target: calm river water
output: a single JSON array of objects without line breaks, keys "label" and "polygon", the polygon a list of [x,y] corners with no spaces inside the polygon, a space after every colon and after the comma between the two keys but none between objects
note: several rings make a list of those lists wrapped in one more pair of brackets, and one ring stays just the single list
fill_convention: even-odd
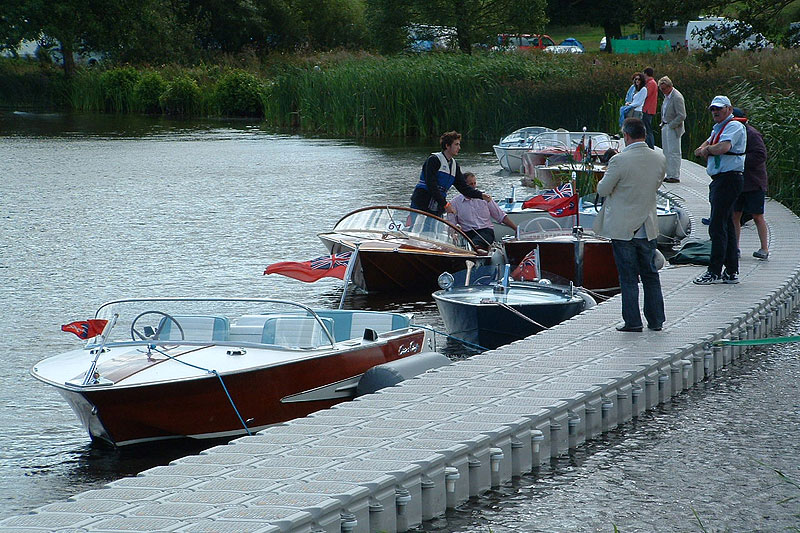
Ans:
[{"label": "calm river water", "polygon": [[[265,265],[280,260],[308,260],[325,252],[316,236],[353,208],[376,204],[406,205],[423,159],[437,147],[431,144],[369,143],[278,134],[248,122],[176,122],[145,118],[17,114],[0,112],[0,294],[3,373],[0,382],[0,518],[18,514],[202,449],[190,446],[117,452],[93,446],[58,393],[28,376],[28,369],[39,359],[77,346],[80,341],[59,329],[62,323],[90,317],[102,301],[129,296],[269,296],[325,306],[338,306],[342,283],[329,280],[307,285],[279,276],[262,277]],[[752,351],[747,360],[727,370],[725,376],[679,397],[675,402],[544,468],[425,527],[427,531],[479,532],[578,531],[709,531],[783,531],[800,525],[800,489],[783,480],[775,471],[800,484],[798,430],[800,419],[800,362],[794,345]],[[517,179],[501,173],[490,148],[465,141],[460,160],[463,167],[477,172],[480,186],[497,196],[506,196]],[[381,298],[349,295],[346,306],[414,311],[418,321],[442,329],[434,303],[411,298]],[[796,314],[785,326],[784,334],[800,334],[800,319]]]}]

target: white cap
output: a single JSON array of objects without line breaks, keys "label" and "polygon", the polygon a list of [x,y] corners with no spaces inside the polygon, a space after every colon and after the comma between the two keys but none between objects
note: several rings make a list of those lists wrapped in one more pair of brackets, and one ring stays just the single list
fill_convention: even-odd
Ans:
[{"label": "white cap", "polygon": [[709,106],[709,108],[715,107],[719,108],[724,107],[732,107],[731,103],[728,97],[721,95],[716,95]]}]

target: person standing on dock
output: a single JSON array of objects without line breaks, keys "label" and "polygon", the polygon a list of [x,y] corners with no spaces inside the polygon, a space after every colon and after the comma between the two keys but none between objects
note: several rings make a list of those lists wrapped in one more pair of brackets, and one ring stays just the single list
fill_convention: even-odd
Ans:
[{"label": "person standing on dock", "polygon": [[646,143],[652,150],[654,147],[654,135],[652,126],[652,122],[656,112],[658,96],[658,89],[657,84],[654,78],[654,71],[652,67],[646,67],[643,72],[644,73],[647,92],[647,96],[642,111],[643,112],[642,119],[646,128]]},{"label": "person standing on dock", "polygon": [[733,207],[733,223],[736,234],[737,250],[741,229],[741,222],[743,213],[751,216],[757,229],[760,242],[760,249],[752,253],[757,259],[765,259],[769,256],[768,239],[768,230],[764,215],[765,196],[768,184],[768,178],[766,164],[767,152],[763,137],[759,130],[752,126],[748,120],[744,111],[738,108],[733,108],[733,115],[745,124],[747,141],[743,179],[743,188]]},{"label": "person standing on dock", "polygon": [[[452,199],[451,204],[455,211],[454,218],[448,220],[458,225],[473,242],[477,248],[488,249],[495,240],[495,235],[492,221],[506,225],[516,232],[517,226],[497,204],[494,200],[486,201],[484,199],[470,198],[461,194]],[[477,179],[474,173],[468,172],[464,174],[467,185],[473,188],[477,188]]]},{"label": "person standing on dock", "polygon": [[665,76],[658,80],[658,86],[664,96],[661,112],[661,135],[662,149],[667,162],[665,183],[680,183],[680,171],[682,155],[681,150],[681,138],[685,131],[684,124],[686,113],[684,97],[678,90],[674,88],[673,83],[669,77]]},{"label": "person standing on dock", "polygon": [[441,217],[445,212],[454,213],[454,209],[446,199],[447,191],[453,186],[466,197],[473,198],[482,198],[487,201],[493,200],[490,196],[466,184],[465,177],[454,157],[459,153],[461,145],[461,134],[455,131],[449,131],[440,136],[441,152],[432,153],[424,164],[417,183],[411,197],[411,207]]},{"label": "person standing on dock", "polygon": [[732,219],[734,203],[742,190],[747,138],[745,127],[742,123],[734,119],[732,106],[728,96],[719,95],[714,97],[709,107],[714,123],[710,137],[695,150],[695,156],[707,158],[707,173],[713,179],[709,185],[709,196],[711,211],[708,232],[712,243],[709,268],[705,273],[694,280],[694,284],[705,285],[722,283],[733,284],[738,283],[738,249],[734,224]]},{"label": "person standing on dock", "polygon": [[621,152],[610,159],[607,171],[597,186],[597,194],[605,198],[603,206],[595,220],[594,227],[595,232],[611,239],[613,254],[617,267],[621,291],[623,325],[617,326],[617,330],[627,332],[642,332],[643,326],[639,305],[639,293],[638,282],[641,278],[644,294],[644,314],[649,330],[660,331],[665,320],[664,304],[656,260],[658,228],[657,215],[657,191],[665,177],[666,160],[663,154],[650,149],[645,142],[646,130],[643,121],[637,118],[627,118],[623,124],[623,135],[626,146]]}]

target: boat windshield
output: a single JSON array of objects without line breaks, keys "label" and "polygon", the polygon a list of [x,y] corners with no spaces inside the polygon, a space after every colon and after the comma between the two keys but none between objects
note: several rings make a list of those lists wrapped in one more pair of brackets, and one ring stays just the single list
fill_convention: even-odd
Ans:
[{"label": "boat windshield", "polygon": [[529,126],[531,127],[522,128],[513,132],[506,136],[501,141],[501,145],[530,145],[536,136],[537,135],[544,132],[552,131],[551,129],[539,126]]},{"label": "boat windshield", "polygon": [[334,227],[334,231],[351,233],[358,232],[378,233],[384,236],[390,235],[405,238],[414,238],[436,242],[464,249],[473,252],[473,246],[460,230],[437,217],[418,211],[406,208],[396,207],[373,207],[357,210],[343,217]]},{"label": "boat windshield", "polygon": [[558,131],[551,131],[538,134],[533,141],[532,147],[533,151],[558,149],[572,151],[583,141],[584,146],[588,146],[591,140],[592,151],[601,153],[611,148],[619,149],[619,141],[611,138],[607,133],[599,132],[580,132]]}]

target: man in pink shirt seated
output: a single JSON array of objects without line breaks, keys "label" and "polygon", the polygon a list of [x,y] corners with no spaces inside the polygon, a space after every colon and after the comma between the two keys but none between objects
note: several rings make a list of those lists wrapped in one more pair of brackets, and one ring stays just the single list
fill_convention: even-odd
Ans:
[{"label": "man in pink shirt seated", "polygon": [[[477,248],[488,249],[495,240],[492,219],[511,228],[516,232],[517,226],[500,208],[493,199],[487,201],[482,198],[470,198],[459,194],[450,202],[455,211],[449,221],[458,225],[473,242]],[[471,187],[475,187],[478,182],[474,173],[468,172],[464,174],[466,183]]]}]

